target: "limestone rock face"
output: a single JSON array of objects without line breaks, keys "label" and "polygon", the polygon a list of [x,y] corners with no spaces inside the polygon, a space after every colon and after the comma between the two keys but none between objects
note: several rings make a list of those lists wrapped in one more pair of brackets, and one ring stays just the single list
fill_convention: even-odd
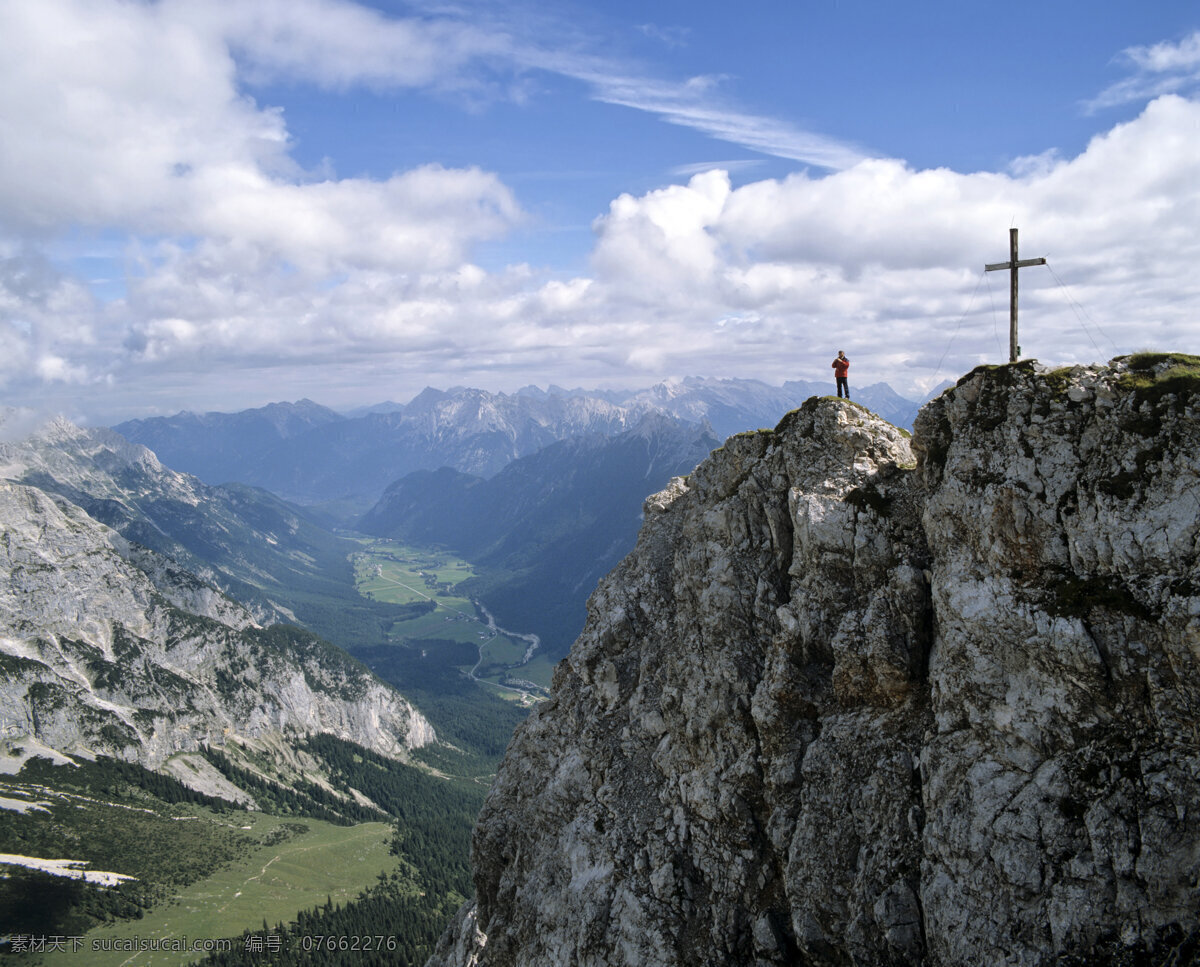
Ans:
[{"label": "limestone rock face", "polygon": [[[267,588],[298,574],[314,549],[298,516],[274,498],[242,488],[215,488],[163,466],[152,452],[102,428],[84,429],[59,418],[18,439],[0,440],[0,735],[25,735],[58,750],[116,755],[177,773],[187,784],[236,799],[201,758],[185,756],[202,745],[247,745],[277,763],[296,764],[295,738],[327,732],[396,758],[435,740],[432,726],[408,701],[338,649],[297,628],[263,628],[293,616],[253,589],[247,578],[261,579]],[[17,436],[13,410],[0,410],[0,437]],[[245,604],[222,593],[221,584],[237,584]]]},{"label": "limestone rock face", "polygon": [[338,651],[299,629],[260,630],[246,610],[171,562],[129,542],[67,500],[36,488],[0,480],[0,726],[6,734],[28,734],[50,747],[66,751],[117,755],[157,769],[173,754],[231,741],[269,747],[286,756],[290,740],[313,733],[332,733],[387,755],[400,756],[435,739],[430,724],[407,701]]},{"label": "limestone rock face", "polygon": [[977,371],[923,410],[912,439],[849,401],[813,398],[773,431],[735,436],[688,478],[649,499],[638,547],[593,593],[586,628],[556,675],[552,697],[518,730],[475,830],[476,899],[450,927],[430,965],[1011,964],[1123,963],[1197,945],[1200,883],[1200,429],[1192,383],[1137,357],[1102,367],[1045,372],[1028,363]]}]

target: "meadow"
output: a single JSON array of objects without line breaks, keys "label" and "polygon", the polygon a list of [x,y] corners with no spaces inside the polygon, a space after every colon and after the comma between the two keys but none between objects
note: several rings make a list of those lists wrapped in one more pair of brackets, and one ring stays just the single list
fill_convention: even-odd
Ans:
[{"label": "meadow", "polygon": [[188,945],[226,938],[295,917],[297,911],[331,902],[344,904],[378,881],[380,874],[395,871],[400,861],[388,852],[392,826],[387,823],[367,823],[340,827],[314,819],[295,820],[255,813],[233,813],[227,818],[258,844],[211,875],[182,889],[172,900],[158,906],[138,920],[123,920],[95,928],[83,936],[83,949],[43,953],[40,963],[50,967],[64,967],[71,964],[103,967],[134,963],[148,967],[172,967],[202,958],[205,951],[143,950],[132,961],[129,949],[119,949],[141,938],[178,939]]},{"label": "meadow", "polygon": [[[427,605],[423,612],[404,616],[390,624],[389,639],[427,652],[441,641],[468,644],[473,647],[472,661],[464,662],[461,650],[455,652],[455,667],[465,674],[472,674],[498,696],[527,703],[543,695],[552,675],[552,665],[535,654],[532,661],[522,664],[532,642],[518,630],[501,631],[489,622],[486,612],[461,590],[461,584],[478,576],[474,565],[446,551],[415,547],[391,540],[372,539],[353,555],[356,588],[368,600],[406,606]],[[512,685],[510,678],[529,682],[525,687]]]}]

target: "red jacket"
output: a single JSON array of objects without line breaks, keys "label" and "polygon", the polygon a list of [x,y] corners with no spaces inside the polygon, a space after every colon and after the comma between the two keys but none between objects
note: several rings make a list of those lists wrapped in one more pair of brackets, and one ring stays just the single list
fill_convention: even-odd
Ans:
[{"label": "red jacket", "polygon": [[850,361],[845,358],[837,358],[832,364],[836,377],[847,377]]}]

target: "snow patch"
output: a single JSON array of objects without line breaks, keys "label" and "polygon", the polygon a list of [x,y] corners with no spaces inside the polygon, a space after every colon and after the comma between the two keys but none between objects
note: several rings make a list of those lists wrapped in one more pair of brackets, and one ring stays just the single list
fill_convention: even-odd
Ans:
[{"label": "snow patch", "polygon": [[7,735],[7,746],[0,748],[0,775],[15,775],[19,773],[28,759],[35,757],[47,758],[55,765],[66,765],[77,766],[77,764],[59,752],[32,736],[26,735]]},{"label": "snow patch", "polygon": [[64,859],[45,859],[13,854],[0,853],[0,865],[15,865],[38,870],[57,876],[82,880],[104,886],[113,886],[123,881],[136,879],[135,877],[104,871],[91,871],[82,869],[89,863],[87,861]]},{"label": "snow patch", "polygon": [[5,810],[18,812],[23,814],[29,811],[45,812],[49,812],[49,803],[41,802],[33,802],[25,800],[18,800],[0,796],[0,809]]}]

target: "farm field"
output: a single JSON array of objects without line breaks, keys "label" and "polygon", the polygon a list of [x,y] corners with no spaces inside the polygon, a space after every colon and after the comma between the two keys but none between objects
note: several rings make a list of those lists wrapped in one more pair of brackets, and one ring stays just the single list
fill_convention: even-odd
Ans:
[{"label": "farm field", "polygon": [[401,861],[389,852],[390,824],[368,823],[345,827],[310,819],[290,819],[256,813],[233,814],[233,822],[252,827],[247,833],[265,843],[212,875],[183,889],[173,901],[160,905],[140,920],[122,921],[94,929],[84,936],[82,950],[46,952],[39,962],[47,967],[62,967],[69,964],[104,967],[135,963],[141,967],[164,967],[187,964],[203,957],[205,952],[155,951],[104,950],[95,948],[140,938],[186,938],[187,943],[227,938],[244,930],[262,930],[264,919],[269,925],[292,920],[299,911],[325,904],[327,898],[342,904],[355,898],[361,890],[377,882],[380,873],[393,871]]}]

